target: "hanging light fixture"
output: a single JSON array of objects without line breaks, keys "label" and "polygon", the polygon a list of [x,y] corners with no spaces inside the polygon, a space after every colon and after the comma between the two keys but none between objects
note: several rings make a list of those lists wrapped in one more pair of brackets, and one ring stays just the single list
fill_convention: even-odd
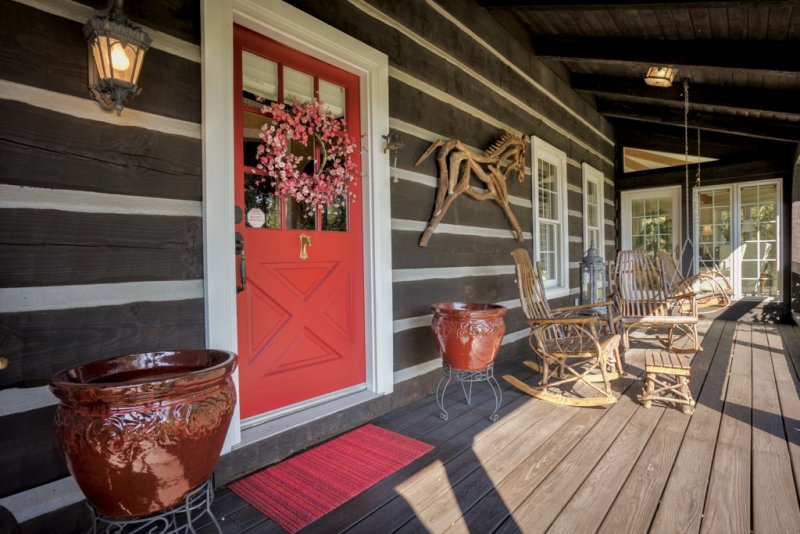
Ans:
[{"label": "hanging light fixture", "polygon": [[671,87],[676,71],[675,67],[667,66],[650,66],[648,69],[644,79],[645,83],[652,86],[661,87]]},{"label": "hanging light fixture", "polygon": [[115,109],[120,116],[124,105],[130,98],[139,94],[142,90],[137,84],[145,53],[150,47],[151,39],[147,34],[129,20],[122,10],[124,0],[110,0],[107,13],[90,18],[83,27],[83,31],[88,41],[89,69],[89,89],[104,109]]}]

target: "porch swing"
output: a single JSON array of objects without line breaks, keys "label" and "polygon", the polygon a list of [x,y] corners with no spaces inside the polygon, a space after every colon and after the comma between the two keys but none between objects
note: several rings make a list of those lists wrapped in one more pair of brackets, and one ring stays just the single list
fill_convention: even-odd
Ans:
[{"label": "porch swing", "polygon": [[[730,281],[720,270],[716,264],[709,270],[701,273],[692,273],[695,262],[694,254],[701,243],[694,244],[691,237],[689,212],[690,194],[689,182],[688,125],[689,97],[689,80],[683,79],[684,108],[684,145],[685,167],[685,221],[686,235],[680,251],[680,260],[686,267],[686,275],[682,274],[678,262],[669,252],[662,250],[657,251],[656,258],[667,293],[673,296],[693,293],[699,314],[718,312],[730,305],[733,293]],[[701,183],[700,132],[698,127],[697,132],[697,169],[695,177],[695,191],[698,195]],[[692,207],[692,221],[696,223],[699,219],[698,214],[699,197]],[[690,262],[682,261],[688,252]]]}]

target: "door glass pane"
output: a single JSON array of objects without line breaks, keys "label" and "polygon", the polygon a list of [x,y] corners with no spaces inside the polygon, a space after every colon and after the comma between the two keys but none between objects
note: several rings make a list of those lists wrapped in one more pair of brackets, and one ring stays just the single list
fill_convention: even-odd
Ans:
[{"label": "door glass pane", "polygon": [[259,108],[262,103],[270,103],[278,100],[278,67],[277,63],[245,51],[242,55],[242,76],[243,100],[246,106],[250,107]]},{"label": "door glass pane", "polygon": [[244,111],[243,115],[243,164],[247,167],[255,167],[258,163],[256,153],[261,140],[259,136],[265,123],[272,123],[271,119],[259,113]]},{"label": "door glass pane", "polygon": [[740,188],[740,213],[742,258],[741,279],[743,296],[770,297],[780,297],[777,255],[777,209],[778,195],[777,184],[758,184]]},{"label": "door glass pane", "polygon": [[345,107],[345,88],[323,80],[319,80],[319,100],[324,103],[326,109],[330,110],[335,118],[344,117],[346,112]]},{"label": "door glass pane", "polygon": [[308,215],[306,213],[305,204],[296,202],[294,199],[287,199],[287,220],[286,229],[303,229],[314,230],[316,227],[316,214],[312,213]]},{"label": "door glass pane", "polygon": [[259,228],[280,229],[280,202],[274,193],[274,189],[269,178],[258,174],[245,173],[245,224],[249,227]]},{"label": "door glass pane", "polygon": [[301,103],[314,99],[314,80],[313,76],[304,73],[288,67],[284,66],[283,72],[284,74],[284,102],[289,103],[296,99]]},{"label": "door glass pane", "polygon": [[730,239],[730,187],[714,189],[701,189],[698,194],[700,221],[697,231],[699,238],[699,273],[717,269],[730,279],[732,262],[732,249]]},{"label": "door glass pane", "polygon": [[333,231],[347,231],[347,202],[343,197],[339,196],[336,203],[327,205],[324,208],[322,214],[322,230]]}]

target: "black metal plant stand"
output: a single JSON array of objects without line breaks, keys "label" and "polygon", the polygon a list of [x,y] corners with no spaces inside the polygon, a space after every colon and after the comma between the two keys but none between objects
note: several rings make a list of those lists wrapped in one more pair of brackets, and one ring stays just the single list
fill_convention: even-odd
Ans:
[{"label": "black metal plant stand", "polygon": [[448,413],[444,406],[444,396],[451,379],[454,378],[461,383],[461,387],[464,392],[467,404],[471,404],[472,384],[475,382],[479,382],[483,381],[488,383],[494,395],[495,401],[495,408],[489,418],[492,422],[496,421],[499,416],[497,413],[502,402],[502,390],[493,373],[493,363],[490,363],[485,369],[475,370],[461,370],[452,368],[448,363],[443,362],[443,374],[437,386],[436,395],[437,404],[441,411],[440,416],[444,421],[448,421]]},{"label": "black metal plant stand", "polygon": [[94,534],[149,534],[153,533],[166,534],[181,534],[196,533],[193,523],[203,516],[207,514],[220,534],[222,530],[210,508],[213,498],[213,486],[210,479],[187,494],[183,504],[157,514],[141,518],[121,519],[113,519],[101,515],[89,504],[92,523],[90,532]]}]

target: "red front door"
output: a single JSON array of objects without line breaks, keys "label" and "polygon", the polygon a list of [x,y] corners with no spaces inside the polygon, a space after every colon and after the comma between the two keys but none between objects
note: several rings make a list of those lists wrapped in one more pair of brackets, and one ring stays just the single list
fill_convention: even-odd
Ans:
[{"label": "red front door", "polygon": [[[352,186],[355,200],[342,207],[331,205],[305,218],[302,207],[292,199],[278,198],[259,184],[264,173],[255,168],[260,128],[271,119],[260,111],[262,103],[304,101],[316,98],[325,103],[337,115],[345,115],[350,135],[359,145],[355,157],[360,172],[359,83],[358,77],[238,26],[234,34],[235,124],[236,146],[235,201],[243,216],[236,229],[243,239],[246,262],[246,283],[237,298],[240,374],[241,414],[246,418],[354,386],[365,383],[364,303],[361,195],[360,179]],[[313,157],[315,149],[293,144],[292,152]],[[240,272],[240,255],[237,259],[237,279]]]}]

